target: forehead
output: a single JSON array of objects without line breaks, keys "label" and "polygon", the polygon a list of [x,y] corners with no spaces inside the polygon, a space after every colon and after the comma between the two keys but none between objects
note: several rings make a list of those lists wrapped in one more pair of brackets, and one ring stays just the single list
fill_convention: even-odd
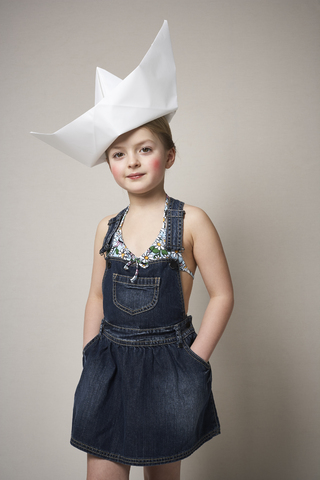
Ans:
[{"label": "forehead", "polygon": [[159,142],[158,137],[145,127],[141,127],[125,133],[119,136],[110,146],[108,150],[119,147],[120,146],[124,146],[135,145],[145,141],[151,140],[155,143]]}]

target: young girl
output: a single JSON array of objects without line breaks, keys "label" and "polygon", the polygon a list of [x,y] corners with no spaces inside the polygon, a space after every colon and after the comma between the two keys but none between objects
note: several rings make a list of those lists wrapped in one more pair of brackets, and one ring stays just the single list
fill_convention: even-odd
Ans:
[{"label": "young girl", "polygon": [[[144,466],[144,478],[150,480],[179,480],[181,459],[188,456],[205,442],[221,432],[211,390],[211,368],[208,361],[225,328],[233,307],[232,286],[227,264],[218,235],[208,216],[200,209],[183,203],[168,196],[164,188],[165,171],[173,166],[176,152],[167,120],[163,117],[119,136],[106,151],[106,158],[115,181],[128,192],[129,206],[118,214],[109,215],[100,222],[96,234],[92,280],[85,313],[84,332],[83,371],[75,396],[71,444],[88,453],[87,480],[125,480],[129,478],[130,465]],[[194,331],[191,318],[187,313],[194,275],[198,266],[210,298],[197,337]]]}]

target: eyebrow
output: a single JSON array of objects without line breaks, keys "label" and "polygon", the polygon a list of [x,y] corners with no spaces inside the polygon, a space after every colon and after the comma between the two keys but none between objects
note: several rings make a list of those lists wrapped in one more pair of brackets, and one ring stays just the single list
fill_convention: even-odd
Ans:
[{"label": "eyebrow", "polygon": [[[154,144],[155,143],[152,139],[146,138],[144,140],[133,145],[133,147],[138,147],[144,144],[145,143],[150,142]],[[109,151],[120,149],[124,148],[123,145],[119,144],[116,145],[112,146],[111,146]]]}]

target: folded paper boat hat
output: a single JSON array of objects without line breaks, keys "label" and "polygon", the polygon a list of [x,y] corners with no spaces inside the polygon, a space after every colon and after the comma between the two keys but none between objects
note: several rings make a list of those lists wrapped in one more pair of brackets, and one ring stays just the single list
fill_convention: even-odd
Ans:
[{"label": "folded paper boat hat", "polygon": [[31,132],[34,136],[87,166],[92,167],[105,161],[105,151],[118,136],[164,115],[170,121],[177,109],[176,71],[171,44],[168,24],[165,20],[162,27],[150,48],[138,67],[123,80],[103,69],[97,68],[96,72],[95,93],[95,106],[73,121],[54,133],[50,134]]}]

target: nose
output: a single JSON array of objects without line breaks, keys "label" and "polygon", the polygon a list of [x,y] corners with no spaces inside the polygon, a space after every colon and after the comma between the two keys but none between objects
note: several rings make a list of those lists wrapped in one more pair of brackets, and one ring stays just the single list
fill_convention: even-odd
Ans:
[{"label": "nose", "polygon": [[133,152],[128,155],[128,165],[130,168],[134,168],[140,166],[141,164],[138,155],[134,152]]}]

